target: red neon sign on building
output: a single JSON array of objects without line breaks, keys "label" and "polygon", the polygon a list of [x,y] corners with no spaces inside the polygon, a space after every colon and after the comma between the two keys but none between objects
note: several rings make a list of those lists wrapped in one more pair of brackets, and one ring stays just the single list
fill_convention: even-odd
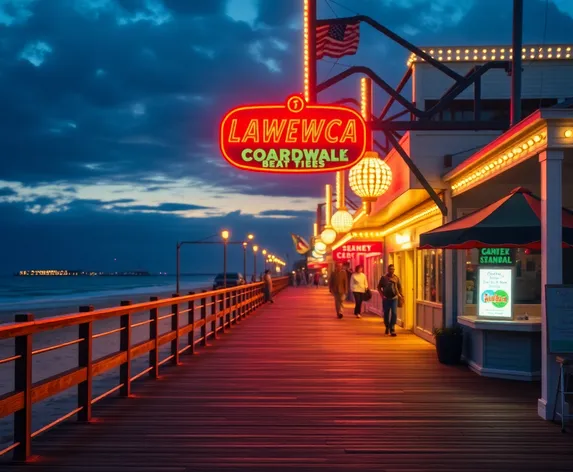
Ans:
[{"label": "red neon sign on building", "polygon": [[241,169],[254,171],[280,173],[309,173],[338,171],[352,167],[361,159],[366,149],[367,141],[367,126],[360,114],[350,108],[336,105],[308,105],[299,94],[287,98],[287,104],[242,106],[229,111],[222,120],[220,128],[220,146],[222,154],[229,163]]},{"label": "red neon sign on building", "polygon": [[382,242],[376,241],[361,241],[344,244],[333,251],[333,258],[335,262],[344,262],[360,255],[382,253],[383,251],[383,246]]}]

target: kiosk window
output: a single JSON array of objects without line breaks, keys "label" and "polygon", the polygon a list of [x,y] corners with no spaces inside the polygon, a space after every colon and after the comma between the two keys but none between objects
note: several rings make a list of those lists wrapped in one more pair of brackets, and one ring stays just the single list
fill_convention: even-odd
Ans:
[{"label": "kiosk window", "polygon": [[541,304],[541,252],[527,249],[520,249],[504,252],[485,254],[481,251],[477,249],[465,250],[466,271],[465,284],[466,292],[465,303],[469,305],[475,305],[477,302],[477,280],[478,266],[486,264],[504,266],[511,266],[515,267],[514,294],[514,304]]}]

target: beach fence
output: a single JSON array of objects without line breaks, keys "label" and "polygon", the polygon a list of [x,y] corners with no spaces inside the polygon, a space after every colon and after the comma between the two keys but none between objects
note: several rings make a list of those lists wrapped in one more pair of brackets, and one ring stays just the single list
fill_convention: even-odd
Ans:
[{"label": "beach fence", "polygon": [[[231,329],[264,303],[263,283],[259,282],[225,289],[184,295],[174,294],[172,298],[162,299],[151,297],[149,302],[134,304],[126,300],[118,307],[95,310],[90,306],[83,306],[78,313],[34,320],[33,314],[17,314],[14,323],[0,325],[0,340],[12,343],[11,354],[5,357],[0,356],[0,367],[7,367],[11,382],[7,393],[0,396],[0,419],[13,418],[12,433],[4,438],[0,457],[12,451],[14,460],[25,460],[31,456],[31,440],[66,420],[76,417],[79,422],[91,421],[93,405],[113,394],[124,397],[130,397],[132,382],[145,377],[158,378],[161,367],[169,365],[179,365],[181,356],[194,354],[202,347],[206,347],[226,331]],[[33,406],[53,398],[65,392],[78,400],[65,402],[67,411],[46,424],[34,420]],[[277,293],[288,287],[289,277],[273,278],[273,292]],[[96,392],[95,380],[107,376],[106,389],[100,393]],[[109,376],[115,370],[118,376]]]}]

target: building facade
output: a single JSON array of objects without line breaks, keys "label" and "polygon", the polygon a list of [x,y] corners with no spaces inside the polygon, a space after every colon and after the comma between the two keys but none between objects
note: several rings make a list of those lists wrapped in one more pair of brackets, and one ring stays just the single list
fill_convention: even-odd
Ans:
[{"label": "building facade", "polygon": [[[489,131],[410,131],[402,136],[400,143],[448,208],[447,216],[443,216],[438,207],[394,149],[384,159],[392,171],[393,179],[389,190],[373,204],[369,215],[363,210],[355,213],[353,229],[333,244],[332,251],[346,244],[370,241],[382,243],[382,254],[362,254],[349,260],[351,264],[364,263],[371,285],[375,286],[389,264],[393,264],[402,282],[405,300],[398,317],[400,326],[431,342],[433,328],[462,324],[466,332],[464,355],[470,367],[481,375],[522,380],[542,379],[544,386],[540,401],[540,415],[546,417],[546,406],[551,401],[548,388],[556,378],[555,362],[547,353],[545,344],[546,326],[543,286],[548,283],[563,283],[563,264],[568,268],[569,251],[561,252],[561,223],[557,213],[562,207],[573,208],[573,191],[567,184],[573,170],[573,108],[569,108],[573,91],[573,65],[570,45],[543,46],[531,45],[523,48],[523,120],[505,133]],[[517,250],[512,254],[515,271],[515,296],[514,315],[512,321],[492,323],[476,317],[476,272],[482,256],[479,250],[418,250],[420,235],[496,201],[517,187],[525,187],[543,199],[543,246],[541,251]],[[452,81],[434,68],[412,56],[407,64],[412,68],[412,95],[418,108],[429,109],[452,86]],[[491,70],[481,79],[482,119],[508,119],[510,107],[510,78],[505,70]],[[510,47],[471,47],[425,48],[428,53],[464,75],[481,61],[509,58]],[[474,120],[475,115],[472,85],[437,119],[449,122]],[[376,292],[367,307],[372,313],[381,314],[381,300]]]}]

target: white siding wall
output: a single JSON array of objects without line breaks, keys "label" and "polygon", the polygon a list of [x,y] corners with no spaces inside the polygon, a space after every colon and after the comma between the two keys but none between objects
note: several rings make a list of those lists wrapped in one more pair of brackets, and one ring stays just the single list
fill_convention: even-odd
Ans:
[{"label": "white siding wall", "polygon": [[[523,60],[522,89],[522,98],[556,98],[560,99],[573,96],[573,61],[559,60],[554,61],[546,60],[531,62]],[[432,100],[439,99],[447,89],[453,85],[454,81],[440,71],[425,63],[415,63],[414,68],[414,74],[412,82],[413,94],[418,108],[424,109],[425,100]],[[510,99],[511,79],[504,70],[490,70],[482,78],[482,85],[481,96],[485,99]],[[464,75],[478,63],[456,62],[445,64],[459,74]],[[456,98],[460,99],[473,99],[473,84]]]},{"label": "white siding wall", "polygon": [[[410,155],[412,159],[432,186],[437,189],[445,188],[440,177],[449,169],[444,168],[444,154],[455,154],[463,151],[468,151],[453,158],[454,167],[479,149],[468,152],[472,148],[485,145],[501,134],[501,132],[489,131],[418,131],[410,133]],[[423,188],[415,176],[410,175],[411,188]]]}]

